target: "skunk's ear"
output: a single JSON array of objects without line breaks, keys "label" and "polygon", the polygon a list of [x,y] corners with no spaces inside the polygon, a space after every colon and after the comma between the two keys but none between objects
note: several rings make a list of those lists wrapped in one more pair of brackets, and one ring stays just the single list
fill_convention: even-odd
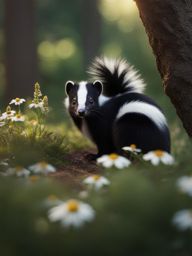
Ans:
[{"label": "skunk's ear", "polygon": [[69,80],[69,81],[66,82],[65,87],[66,94],[69,95],[69,93],[71,89],[74,85],[74,82]]},{"label": "skunk's ear", "polygon": [[102,85],[101,81],[97,80],[93,82],[94,87],[98,90],[100,96],[100,94],[101,94],[103,89],[103,85]]}]

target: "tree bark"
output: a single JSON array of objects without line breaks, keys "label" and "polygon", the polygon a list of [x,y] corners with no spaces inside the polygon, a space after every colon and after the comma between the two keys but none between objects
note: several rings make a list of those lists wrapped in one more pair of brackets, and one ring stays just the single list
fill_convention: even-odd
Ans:
[{"label": "tree bark", "polygon": [[151,46],[156,57],[157,65],[159,71],[161,75],[165,91],[170,98],[176,109],[178,115],[182,121],[185,128],[189,136],[192,136],[192,0],[135,0],[139,10],[141,18],[147,32]]},{"label": "tree bark", "polygon": [[5,98],[6,102],[15,97],[19,97],[32,96],[33,90],[33,85],[37,78],[37,59],[36,54],[35,31],[35,14],[34,16],[35,8],[35,0],[4,0],[5,8],[5,55],[6,75],[6,79]]},{"label": "tree bark", "polygon": [[82,39],[83,43],[84,65],[86,69],[87,67],[96,55],[98,54],[99,48],[101,44],[101,16],[98,9],[99,1],[101,0],[83,0],[82,10],[83,28],[83,37]]}]

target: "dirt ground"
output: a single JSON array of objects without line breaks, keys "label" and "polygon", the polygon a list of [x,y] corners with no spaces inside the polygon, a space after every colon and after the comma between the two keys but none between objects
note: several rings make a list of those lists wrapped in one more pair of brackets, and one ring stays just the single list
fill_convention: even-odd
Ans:
[{"label": "dirt ground", "polygon": [[98,174],[102,172],[101,168],[100,168],[96,165],[96,161],[88,159],[87,155],[91,153],[94,153],[94,151],[83,151],[79,150],[81,151],[75,151],[68,154],[67,162],[68,163],[56,172],[50,175],[52,177],[62,182],[68,181],[78,182],[81,178],[91,174]]}]

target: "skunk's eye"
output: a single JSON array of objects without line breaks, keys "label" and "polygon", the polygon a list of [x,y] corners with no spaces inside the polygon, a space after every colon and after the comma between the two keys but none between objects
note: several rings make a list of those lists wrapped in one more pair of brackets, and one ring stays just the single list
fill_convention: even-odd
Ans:
[{"label": "skunk's eye", "polygon": [[89,98],[89,103],[92,104],[94,103],[94,100],[91,98]]},{"label": "skunk's eye", "polygon": [[77,101],[75,97],[73,100],[72,98],[72,104],[73,106],[76,105]]}]

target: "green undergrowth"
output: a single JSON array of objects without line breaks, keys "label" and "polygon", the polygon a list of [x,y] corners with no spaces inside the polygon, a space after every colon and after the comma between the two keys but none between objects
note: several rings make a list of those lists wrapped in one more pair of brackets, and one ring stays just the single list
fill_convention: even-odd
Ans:
[{"label": "green undergrowth", "polygon": [[[192,175],[191,167],[192,163],[191,152],[192,146],[185,136],[178,134],[174,135],[173,150],[176,162],[173,166],[160,165],[156,167],[144,162],[135,161],[130,167],[120,170],[114,168],[102,170],[102,174],[111,180],[111,185],[107,188],[97,191],[89,191],[88,197],[84,199],[80,198],[80,192],[86,189],[81,183],[83,176],[79,180],[80,187],[66,182],[59,183],[48,177],[41,177],[36,182],[24,179],[0,177],[0,200],[1,204],[0,217],[0,246],[1,254],[6,256],[25,255],[97,255],[101,254],[110,255],[127,255],[156,256],[183,255],[190,256],[192,252],[191,240],[192,236],[191,231],[180,231],[172,223],[173,216],[179,210],[192,207],[192,198],[180,192],[176,186],[176,181],[181,175]],[[30,135],[27,139],[22,139],[22,136],[6,138],[11,146],[7,148],[19,162],[28,164],[35,160],[39,160],[39,153],[45,159],[53,164],[61,164],[66,162],[68,152],[79,150],[85,150],[89,144],[78,132],[63,125],[54,128],[50,126],[50,132],[43,130]],[[44,202],[49,195],[54,195],[63,200],[74,198],[82,200],[92,205],[97,214],[94,221],[78,229],[66,229],[58,223],[51,223],[47,217],[48,210]],[[64,136],[60,138],[62,130]]]},{"label": "green undergrowth", "polygon": [[[100,174],[111,180],[110,186],[97,191],[89,190],[82,182],[89,170],[85,168],[85,173],[78,177],[71,178],[73,182],[63,179],[59,182],[51,176],[43,176],[22,178],[0,175],[0,254],[4,256],[57,255],[99,255],[166,256],[190,256],[192,252],[192,234],[190,230],[181,231],[173,223],[173,218],[176,212],[183,209],[192,209],[192,200],[190,196],[180,192],[176,185],[179,177],[192,174],[192,159],[191,155],[192,149],[191,142],[181,130],[177,124],[171,126],[172,134],[172,151],[175,158],[175,164],[171,166],[161,165],[155,167],[149,163],[136,159],[129,167],[122,170],[113,168],[107,169],[100,168]],[[66,122],[56,125],[47,123],[43,112],[25,110],[26,119],[24,123],[14,123],[7,120],[0,133],[0,145],[1,175],[7,168],[1,161],[8,161],[9,167],[20,166],[26,167],[40,161],[45,161],[53,165],[60,170],[60,174],[65,171],[70,163],[69,154],[71,155],[75,152],[82,152],[87,151],[94,146],[80,134],[70,123]],[[63,201],[73,198],[89,203],[95,211],[95,217],[93,221],[79,228],[65,228],[59,223],[52,223],[48,217],[48,208],[45,202],[50,196],[54,196]],[[86,192],[86,196],[82,197],[82,192]],[[42,103],[41,99],[36,104]],[[79,169],[78,164],[74,167]]]},{"label": "green undergrowth", "polygon": [[[176,186],[176,181],[179,176],[186,174],[191,174],[190,166],[192,162],[190,155],[185,154],[182,161],[177,161],[176,165],[172,167],[163,166],[153,167],[148,164],[136,163],[130,167],[123,170],[112,169],[108,170],[103,170],[103,174],[111,180],[111,187],[97,192],[90,192],[88,198],[83,199],[92,205],[96,212],[96,216],[95,220],[79,229],[65,229],[58,223],[50,223],[47,217],[47,209],[44,204],[45,199],[51,194],[55,195],[59,198],[65,200],[71,198],[79,198],[79,193],[84,187],[71,186],[67,183],[61,184],[49,178],[41,178],[35,182],[25,180],[2,177],[0,179],[0,199],[1,203],[0,220],[1,231],[0,232],[0,247],[2,255],[77,255],[97,255],[101,254],[112,255],[161,255],[191,255],[192,250],[191,239],[191,232],[187,231],[181,232],[172,224],[172,219],[175,212],[184,208],[190,208],[192,205],[191,198],[179,192]],[[183,161],[188,164],[184,166]],[[187,149],[191,149],[190,145]]]},{"label": "green undergrowth", "polygon": [[20,133],[13,128],[11,132],[6,130],[0,134],[0,156],[1,160],[9,158],[11,165],[19,165],[26,166],[39,161],[45,161],[50,163],[57,167],[61,167],[60,168],[68,162],[67,157],[68,153],[78,150],[90,148],[91,144],[87,140],[83,139],[79,132],[75,129],[65,125],[64,122],[56,127],[52,125],[38,125],[33,127],[29,127],[25,128],[25,133]]}]

